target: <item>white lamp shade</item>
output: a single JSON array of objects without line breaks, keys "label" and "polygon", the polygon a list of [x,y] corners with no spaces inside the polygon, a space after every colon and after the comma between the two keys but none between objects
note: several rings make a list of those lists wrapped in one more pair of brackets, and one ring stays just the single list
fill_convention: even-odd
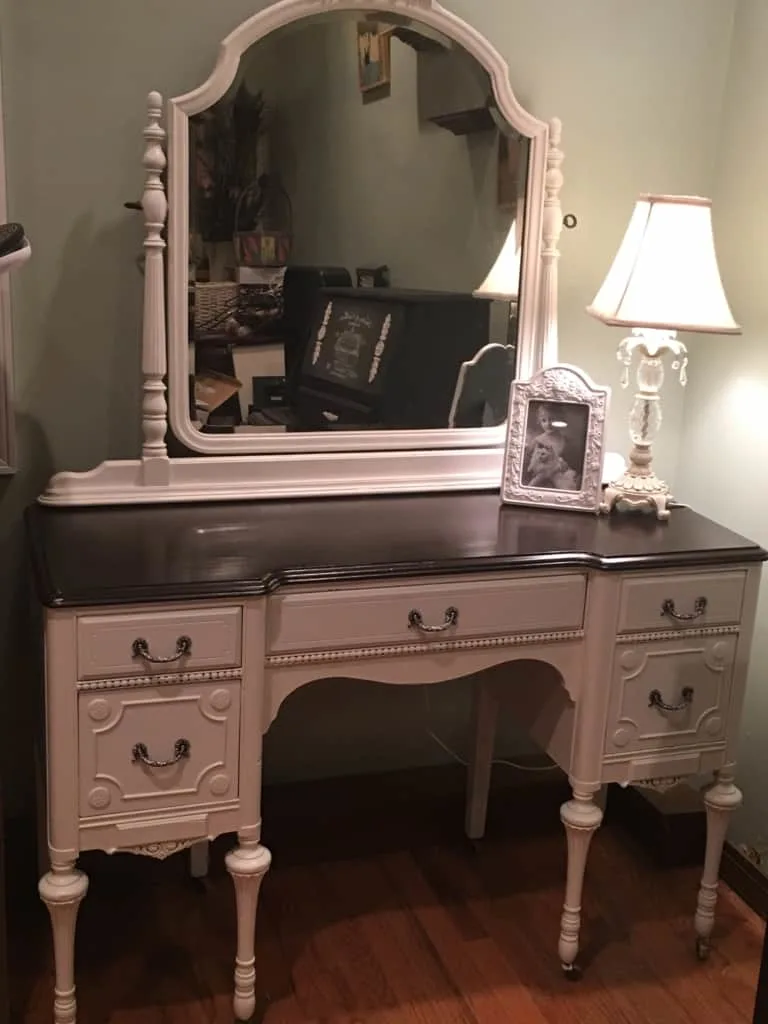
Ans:
[{"label": "white lamp shade", "polygon": [[657,329],[720,333],[739,333],[741,329],[734,319],[725,294],[715,253],[710,200],[698,197],[641,195],[638,200],[618,252],[601,288],[587,311],[607,324]]},{"label": "white lamp shade", "polygon": [[0,276],[7,274],[12,270],[28,261],[31,256],[31,245],[26,236],[21,247],[0,258]]},{"label": "white lamp shade", "polygon": [[504,244],[498,257],[485,280],[473,293],[477,297],[509,301],[515,301],[519,297],[521,265],[521,248],[517,228],[517,221],[514,219]]}]

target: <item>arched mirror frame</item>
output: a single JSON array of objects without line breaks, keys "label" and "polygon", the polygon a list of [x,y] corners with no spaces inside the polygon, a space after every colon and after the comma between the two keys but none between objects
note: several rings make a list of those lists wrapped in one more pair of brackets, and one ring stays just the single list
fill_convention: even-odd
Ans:
[{"label": "arched mirror frame", "polygon": [[[411,17],[450,38],[472,55],[488,72],[499,113],[515,129],[530,139],[518,333],[518,375],[523,377],[557,361],[557,248],[561,229],[559,121],[548,124],[533,117],[519,103],[512,90],[507,64],[495,48],[473,27],[432,0],[280,0],[242,23],[221,44],[214,70],[202,87],[169,101],[168,202],[162,178],[166,167],[161,96],[151,92],[144,161],[146,179],[142,205],[146,222],[144,320],[142,351],[143,390],[142,419],[144,442],[139,460],[108,461],[86,473],[61,473],[52,478],[40,501],[56,505],[113,504],[486,489],[499,488],[506,426],[464,430],[367,432],[262,437],[201,435],[189,417],[187,309],[189,166],[189,117],[220,100],[234,80],[242,54],[258,40],[284,25],[328,11],[387,11]],[[170,459],[165,441],[169,414],[174,435],[197,456]],[[166,339],[165,267],[163,257],[166,214],[168,218],[168,335]],[[165,399],[167,371],[170,411]]]}]

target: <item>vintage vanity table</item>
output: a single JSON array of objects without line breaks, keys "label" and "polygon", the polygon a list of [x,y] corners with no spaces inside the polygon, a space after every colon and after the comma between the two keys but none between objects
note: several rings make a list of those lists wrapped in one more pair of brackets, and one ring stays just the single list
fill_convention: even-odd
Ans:
[{"label": "vintage vanity table", "polygon": [[[439,118],[456,131],[438,138],[463,158],[467,126],[480,125],[491,146],[502,122],[525,141],[526,165],[519,194],[524,226],[519,288],[514,295],[519,375],[556,361],[556,262],[561,221],[559,123],[548,126],[525,112],[513,96],[505,63],[487,40],[432,0],[284,0],[249,19],[223,42],[214,72],[202,87],[169,103],[168,206],[161,177],[166,166],[160,96],[150,93],[146,136],[143,448],[140,460],[105,463],[88,473],[59,473],[27,515],[28,535],[45,628],[47,811],[49,866],[39,885],[53,922],[56,968],[54,1016],[57,1024],[76,1020],[73,956],[76,915],[88,884],[76,861],[81,850],[127,851],[161,858],[231,831],[238,839],[225,860],[237,893],[234,1016],[245,1021],[254,1010],[254,934],[259,888],[271,860],[260,840],[261,737],[292,691],[328,675],[401,684],[434,683],[510,662],[508,685],[475,681],[475,736],[468,788],[467,831],[474,837],[483,832],[496,712],[500,699],[568,774],[574,796],[561,808],[570,852],[558,951],[564,970],[576,973],[582,886],[589,843],[603,816],[596,795],[607,781],[663,787],[702,773],[715,773],[707,800],[707,857],[694,922],[702,956],[712,933],[719,865],[728,816],[742,799],[734,783],[734,761],[763,549],[686,509],[676,509],[670,521],[499,507],[504,425],[462,429],[205,434],[196,429],[189,410],[189,119],[221,100],[240,72],[253,44],[279,47],[254,68],[287,66],[284,46],[300,46],[305,31],[330,33],[355,48],[356,19],[374,19],[391,29],[392,96],[359,107],[378,118],[425,53],[450,63],[460,51],[482,69],[483,103],[470,90]],[[452,289],[471,290],[495,257],[499,239]],[[166,369],[171,428],[194,455],[170,459],[167,453]],[[168,211],[168,339],[165,329],[164,225]],[[405,276],[405,257],[391,251],[385,263]],[[337,251],[312,254],[318,263],[338,265]],[[358,88],[354,64],[347,88]]]}]

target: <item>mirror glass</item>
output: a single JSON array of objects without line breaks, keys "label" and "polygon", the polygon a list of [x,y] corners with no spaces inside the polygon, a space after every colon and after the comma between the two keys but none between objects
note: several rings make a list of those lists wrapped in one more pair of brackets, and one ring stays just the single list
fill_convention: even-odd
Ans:
[{"label": "mirror glass", "polygon": [[244,54],[232,87],[214,106],[190,119],[189,357],[190,413],[196,428],[205,433],[458,429],[499,426],[506,418],[509,386],[516,370],[521,241],[523,237],[529,142],[499,116],[487,72],[454,42],[408,18],[360,11],[329,13],[298,21],[265,37]]}]

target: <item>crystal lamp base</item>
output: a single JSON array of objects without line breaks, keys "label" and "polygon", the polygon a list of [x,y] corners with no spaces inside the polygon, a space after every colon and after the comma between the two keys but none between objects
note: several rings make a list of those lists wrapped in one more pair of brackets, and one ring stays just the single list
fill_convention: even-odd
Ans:
[{"label": "crystal lamp base", "polygon": [[655,511],[658,519],[669,520],[672,499],[668,486],[653,471],[652,446],[661,426],[661,403],[660,394],[664,378],[663,356],[673,355],[673,369],[679,371],[681,385],[686,383],[687,352],[685,346],[677,339],[674,331],[637,328],[619,345],[618,358],[623,363],[622,386],[628,385],[628,369],[636,352],[640,357],[637,373],[637,387],[630,417],[629,430],[632,445],[627,470],[605,488],[599,508],[600,513],[610,513],[615,507],[620,511]]}]

